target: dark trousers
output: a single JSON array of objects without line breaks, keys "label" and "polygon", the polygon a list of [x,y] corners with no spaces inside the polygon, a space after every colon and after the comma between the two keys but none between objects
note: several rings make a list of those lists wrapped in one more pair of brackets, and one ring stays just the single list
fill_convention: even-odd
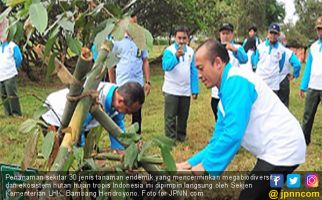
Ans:
[{"label": "dark trousers", "polygon": [[302,128],[305,138],[307,146],[310,143],[311,139],[311,133],[314,120],[317,109],[320,102],[322,102],[322,90],[318,90],[308,89],[306,96],[305,105],[304,115],[303,118]]},{"label": "dark trousers", "polygon": [[289,107],[289,103],[290,87],[290,81],[288,76],[286,76],[280,84],[280,89],[277,94],[278,94],[279,99],[281,100],[286,107]]},{"label": "dark trousers", "polygon": [[0,82],[0,93],[1,97],[4,107],[5,114],[10,116],[13,115],[21,116],[22,114],[20,106],[19,98],[17,92],[17,76],[15,76],[11,78]]},{"label": "dark trousers", "polygon": [[184,96],[178,96],[165,93],[164,92],[165,102],[164,112],[165,126],[165,132],[166,136],[172,139],[176,139],[180,141],[184,141],[186,137],[186,133],[187,123],[189,113],[190,105],[190,97]]},{"label": "dark trousers", "polygon": [[218,117],[218,113],[217,115],[218,111],[218,104],[220,100],[221,99],[213,98],[212,96],[211,101],[211,107],[216,120],[217,122]]},{"label": "dark trousers", "polygon": [[133,123],[137,122],[139,126],[139,130],[138,130],[137,134],[141,134],[141,130],[142,116],[142,106],[139,110],[133,113],[132,114],[132,124],[135,124]]},{"label": "dark trousers", "polygon": [[[281,188],[271,188],[270,185],[270,180],[264,179],[262,180],[249,180],[245,181],[245,184],[251,184],[253,188],[246,188],[241,191],[239,198],[241,200],[267,200],[272,198],[269,198],[269,193],[271,189],[277,190],[279,194],[281,190]],[[276,166],[269,163],[263,160],[259,159],[258,159],[256,164],[249,176],[255,175],[259,178],[261,176],[266,178],[271,176],[271,174],[283,174],[284,178],[284,183],[285,183],[287,175],[288,174],[292,173],[298,166],[299,165],[291,166]]]}]

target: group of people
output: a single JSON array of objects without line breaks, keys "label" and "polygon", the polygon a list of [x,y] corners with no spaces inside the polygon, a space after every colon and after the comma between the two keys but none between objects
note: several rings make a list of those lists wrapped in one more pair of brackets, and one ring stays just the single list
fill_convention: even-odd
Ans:
[{"label": "group of people", "polygon": [[[322,100],[322,70],[320,66],[322,62],[322,17],[317,19],[315,28],[319,39],[311,45],[300,89],[301,98],[307,92],[303,122],[301,127],[298,121],[288,109],[290,88],[290,79],[299,77],[301,64],[294,53],[286,47],[285,35],[281,34],[279,24],[273,23],[269,26],[266,39],[261,42],[256,33],[258,29],[254,26],[249,28],[249,37],[240,45],[234,43],[234,26],[229,23],[223,23],[219,30],[220,41],[209,39],[202,43],[195,52],[189,45],[189,30],[183,26],[176,27],[174,34],[175,42],[164,50],[162,60],[162,68],[164,72],[164,81],[162,89],[164,98],[164,126],[165,136],[183,142],[187,136],[187,123],[191,98],[197,99],[199,92],[199,80],[208,88],[212,90],[211,106],[216,120],[215,128],[207,146],[186,161],[177,164],[177,170],[190,170],[197,173],[206,171],[212,175],[222,174],[242,145],[257,158],[257,162],[251,174],[278,172],[285,174],[290,173],[305,161],[306,148],[309,143],[314,118],[318,105]],[[146,95],[150,93],[151,85],[148,52],[137,47],[130,35],[126,34],[121,41],[113,41],[113,50],[120,50],[120,62],[108,72],[110,83],[99,83],[99,100],[107,114],[124,130],[124,114],[132,114],[132,122],[138,122],[141,134],[142,108]],[[6,41],[6,37],[1,36],[0,67],[0,89],[2,100],[6,100],[4,104],[6,115],[21,115],[20,107],[16,92],[17,69],[20,65],[22,58],[19,48],[12,42]],[[59,127],[68,89],[63,89],[49,95],[45,104],[51,109],[41,117],[47,123]],[[270,187],[267,181],[262,182],[254,181],[252,189],[244,189],[240,195],[240,199],[258,199],[267,198]],[[89,113],[84,125],[85,132],[97,124],[94,120]],[[121,150],[125,148],[111,136],[111,148]],[[132,16],[132,23],[136,23],[136,16]],[[290,66],[294,67],[291,75]]]}]

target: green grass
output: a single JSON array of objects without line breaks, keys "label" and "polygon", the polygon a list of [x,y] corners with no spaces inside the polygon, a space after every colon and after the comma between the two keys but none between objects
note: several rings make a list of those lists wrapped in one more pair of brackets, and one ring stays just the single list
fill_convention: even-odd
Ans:
[{"label": "green grass", "polygon": [[[36,84],[28,82],[19,82],[19,93],[23,114],[23,118],[18,118],[4,117],[2,105],[0,109],[0,163],[20,164],[24,156],[25,146],[28,139],[32,136],[29,134],[23,134],[18,132],[19,126],[22,122],[31,117],[35,111],[42,103],[33,97],[31,94],[35,94],[44,99],[51,92],[63,87],[63,85],[58,83]],[[210,105],[210,95],[211,91],[206,89],[201,83],[201,91],[197,101],[191,100],[190,113],[188,123],[188,136],[186,142],[177,144],[173,151],[176,162],[180,162],[185,160],[203,148],[207,143],[212,134],[214,123],[214,119]],[[152,89],[151,93],[146,99],[143,109],[143,118],[142,129],[143,139],[147,141],[157,135],[164,135],[164,125],[163,117],[164,109],[164,99],[162,93],[163,73],[160,66],[151,66],[152,82]],[[315,120],[312,133],[312,142],[308,148],[305,164],[301,165],[297,170],[310,171],[322,170],[321,154],[322,140],[322,107],[320,104]],[[228,170],[237,171],[246,171],[251,169],[257,160],[249,153],[242,148],[235,157],[231,164],[229,165]],[[298,92],[300,78],[291,82],[291,89],[290,110],[301,123],[304,107],[304,100],[299,99]],[[104,134],[101,146],[107,147],[108,143],[107,134]],[[130,122],[130,117],[126,117],[126,123],[128,127]]]}]

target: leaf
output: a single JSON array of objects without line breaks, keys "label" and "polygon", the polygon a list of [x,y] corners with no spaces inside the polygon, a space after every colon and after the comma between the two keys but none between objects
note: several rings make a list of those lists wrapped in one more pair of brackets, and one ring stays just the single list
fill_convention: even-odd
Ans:
[{"label": "leaf", "polygon": [[130,22],[130,18],[128,17],[121,19],[115,26],[113,29],[112,34],[115,40],[121,40],[123,39],[126,32],[128,28]]},{"label": "leaf", "polygon": [[53,73],[55,69],[55,61],[57,54],[58,53],[53,53],[50,58],[48,64],[46,75],[46,79],[47,81],[50,80],[51,76]]},{"label": "leaf", "polygon": [[100,12],[104,6],[104,3],[103,3],[99,4],[99,5],[95,7],[95,9],[85,15],[88,16],[94,16]]},{"label": "leaf", "polygon": [[30,119],[27,120],[21,124],[19,128],[19,132],[24,133],[28,133],[34,129],[38,127],[38,123],[37,125],[38,120]]},{"label": "leaf", "polygon": [[154,40],[152,35],[147,29],[143,28],[144,30],[146,41],[146,46],[148,48],[144,50],[152,51],[153,47],[153,40]]},{"label": "leaf", "polygon": [[156,136],[154,139],[154,141],[158,143],[159,145],[166,146],[171,149],[175,144],[175,142],[171,139],[165,136]]},{"label": "leaf", "polygon": [[30,18],[33,25],[40,33],[43,33],[45,30],[47,26],[48,22],[48,16],[46,8],[44,7],[42,3],[35,3],[30,6],[29,11]]},{"label": "leaf", "polygon": [[106,6],[108,10],[113,16],[117,18],[121,18],[122,17],[122,13],[123,13],[121,8],[116,4],[109,4]]},{"label": "leaf", "polygon": [[73,153],[75,158],[80,165],[82,164],[84,157],[84,149],[82,148],[78,148],[80,147],[73,146]]},{"label": "leaf", "polygon": [[136,122],[130,126],[127,131],[127,133],[132,133],[136,134],[138,132],[139,128],[139,124]]},{"label": "leaf", "polygon": [[107,20],[106,25],[104,29],[105,30],[103,30],[97,34],[94,40],[94,45],[95,43],[96,47],[101,47],[101,46],[103,42],[106,38],[107,35],[110,34],[114,27],[115,26],[112,20]]},{"label": "leaf", "polygon": [[137,47],[142,50],[142,49],[146,49],[146,44],[145,31],[142,27],[135,23],[130,23],[128,26],[128,33],[133,40]]},{"label": "leaf", "polygon": [[92,171],[97,171],[98,169],[98,168],[93,159],[94,158],[89,158],[91,159],[85,159],[84,164],[86,165],[84,166],[89,166],[90,167]]},{"label": "leaf", "polygon": [[33,115],[33,119],[34,119],[38,120],[42,115],[48,111],[48,108],[43,106],[40,106]]},{"label": "leaf", "polygon": [[122,49],[117,49],[113,51],[108,54],[105,62],[105,67],[109,68],[108,69],[113,67],[120,61],[120,57],[119,57],[121,50]]},{"label": "leaf", "polygon": [[130,170],[133,166],[135,161],[136,161],[139,151],[135,143],[133,143],[125,150],[124,161],[124,167],[126,168],[130,168]]},{"label": "leaf", "polygon": [[72,52],[78,55],[80,55],[81,52],[82,44],[78,39],[75,39],[69,36],[66,37],[68,38],[66,38],[68,46]]},{"label": "leaf", "polygon": [[42,146],[42,154],[46,160],[48,160],[52,151],[53,146],[55,141],[55,133],[51,131],[47,133],[44,139]]},{"label": "leaf", "polygon": [[5,18],[6,18],[11,11],[12,9],[13,8],[9,7],[7,9],[3,11],[0,15],[0,22]]},{"label": "leaf", "polygon": [[100,135],[102,130],[101,126],[97,127],[91,130],[89,134],[87,135],[85,144],[84,149],[84,158],[87,158],[91,157],[92,152],[97,139],[97,135]]},{"label": "leaf", "polygon": [[27,0],[7,0],[6,3],[7,6],[13,7],[17,5],[18,4],[23,3]]},{"label": "leaf", "polygon": [[13,40],[16,33],[17,33],[17,28],[18,30],[17,25],[15,22],[14,24],[10,23],[11,25],[9,27],[8,40],[11,41]]},{"label": "leaf", "polygon": [[150,148],[153,143],[151,140],[145,143],[144,144],[138,156],[138,161],[141,161],[141,159],[143,156],[145,152],[148,148]]},{"label": "leaf", "polygon": [[139,141],[141,138],[141,136],[137,134],[131,133],[123,133],[119,135],[118,138],[121,142],[125,141],[129,141],[126,143],[130,144],[130,143]]},{"label": "leaf", "polygon": [[57,36],[55,36],[49,39],[48,40],[45,46],[44,55],[45,57],[49,55],[51,51],[52,47],[55,42],[57,38]]},{"label": "leaf", "polygon": [[16,25],[17,29],[16,34],[14,36],[14,40],[16,43],[20,43],[20,41],[24,40],[24,36],[23,23],[19,21],[19,23],[18,21]]},{"label": "leaf", "polygon": [[167,171],[173,172],[171,171],[176,171],[176,164],[174,160],[172,155],[171,154],[170,149],[166,146],[160,146],[161,150],[161,154],[164,162],[166,166]]},{"label": "leaf", "polygon": [[65,17],[61,19],[58,23],[60,26],[61,27],[65,30],[72,32],[74,32],[74,28],[75,24],[74,20],[73,22],[69,20]]},{"label": "leaf", "polygon": [[25,152],[24,150],[25,156],[21,164],[21,167],[22,171],[26,170],[32,163],[35,158],[37,154],[37,145],[40,134],[40,132],[37,128],[34,132],[34,133],[30,139],[29,140],[25,147]]}]

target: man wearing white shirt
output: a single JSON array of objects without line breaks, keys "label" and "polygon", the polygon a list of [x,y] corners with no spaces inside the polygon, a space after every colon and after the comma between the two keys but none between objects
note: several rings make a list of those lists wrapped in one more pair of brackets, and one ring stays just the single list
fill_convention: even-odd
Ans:
[{"label": "man wearing white shirt", "polygon": [[[101,82],[98,87],[99,95],[98,99],[104,110],[114,121],[123,131],[125,131],[124,120],[124,114],[129,114],[135,112],[140,109],[145,99],[144,91],[140,84],[135,82],[128,82],[119,87],[114,84],[105,82]],[[45,105],[43,105],[50,109],[40,117],[48,124],[56,127],[60,127],[61,123],[62,116],[64,112],[66,100],[66,96],[68,95],[69,89],[66,88],[52,93],[46,98]],[[88,113],[88,114],[84,123],[82,132],[88,131],[90,129],[99,125],[97,121]],[[111,149],[119,150],[123,150],[125,148],[110,134]],[[80,140],[80,145],[84,145],[85,141],[85,136],[86,135],[82,134]]]},{"label": "man wearing white shirt", "polygon": [[[223,23],[220,28],[219,30],[220,40],[221,44],[225,46],[228,51],[231,65],[235,67],[240,67],[240,64],[244,64],[247,63],[248,59],[247,55],[242,46],[238,44],[235,44],[233,39],[234,35],[234,28],[232,24],[230,23]],[[218,108],[217,110],[219,99],[218,92],[218,88],[214,87],[212,90],[211,97],[212,95],[211,104],[212,110],[216,120],[217,120],[217,114]]]},{"label": "man wearing white shirt", "polygon": [[305,136],[307,145],[311,142],[311,133],[315,115],[319,104],[322,100],[322,17],[319,17],[316,22],[316,30],[318,37],[317,41],[316,41],[311,45],[304,72],[300,87],[300,95],[303,99],[306,91],[307,93],[305,103],[305,107],[302,126],[303,132]]},{"label": "man wearing white shirt", "polygon": [[[214,40],[210,39],[201,44],[196,51],[196,66],[198,70],[200,79],[207,88],[218,87],[220,100],[218,107],[218,118],[211,138],[207,146],[186,161],[181,163],[177,164],[177,170],[190,170],[195,174],[199,174],[206,171],[211,175],[216,176],[222,174],[240,148],[242,146],[257,158],[257,162],[250,175],[259,175],[269,176],[273,173],[280,173],[285,175],[294,171],[300,164],[305,162],[306,145],[300,124],[262,79],[253,73],[233,66],[230,64],[227,50],[221,44]],[[240,199],[268,199],[268,194],[271,189],[269,180],[261,180],[259,181],[245,181],[252,183],[252,188],[245,188],[240,195]],[[282,188],[275,188],[280,191]]]},{"label": "man wearing white shirt", "polygon": [[277,41],[280,34],[280,27],[277,23],[272,23],[269,27],[267,35],[268,35],[266,41],[262,43],[258,46],[255,61],[256,70],[256,74],[263,79],[266,84],[277,94],[280,88],[280,73],[284,65],[285,59],[285,47]]},{"label": "man wearing white shirt", "polygon": [[23,57],[19,48],[13,41],[7,41],[7,36],[8,32],[7,32],[9,24],[9,20],[5,18],[0,23],[0,82],[0,95],[3,103],[5,114],[9,116],[21,116],[22,114],[19,99],[17,92],[17,81],[18,69],[20,68]]}]

